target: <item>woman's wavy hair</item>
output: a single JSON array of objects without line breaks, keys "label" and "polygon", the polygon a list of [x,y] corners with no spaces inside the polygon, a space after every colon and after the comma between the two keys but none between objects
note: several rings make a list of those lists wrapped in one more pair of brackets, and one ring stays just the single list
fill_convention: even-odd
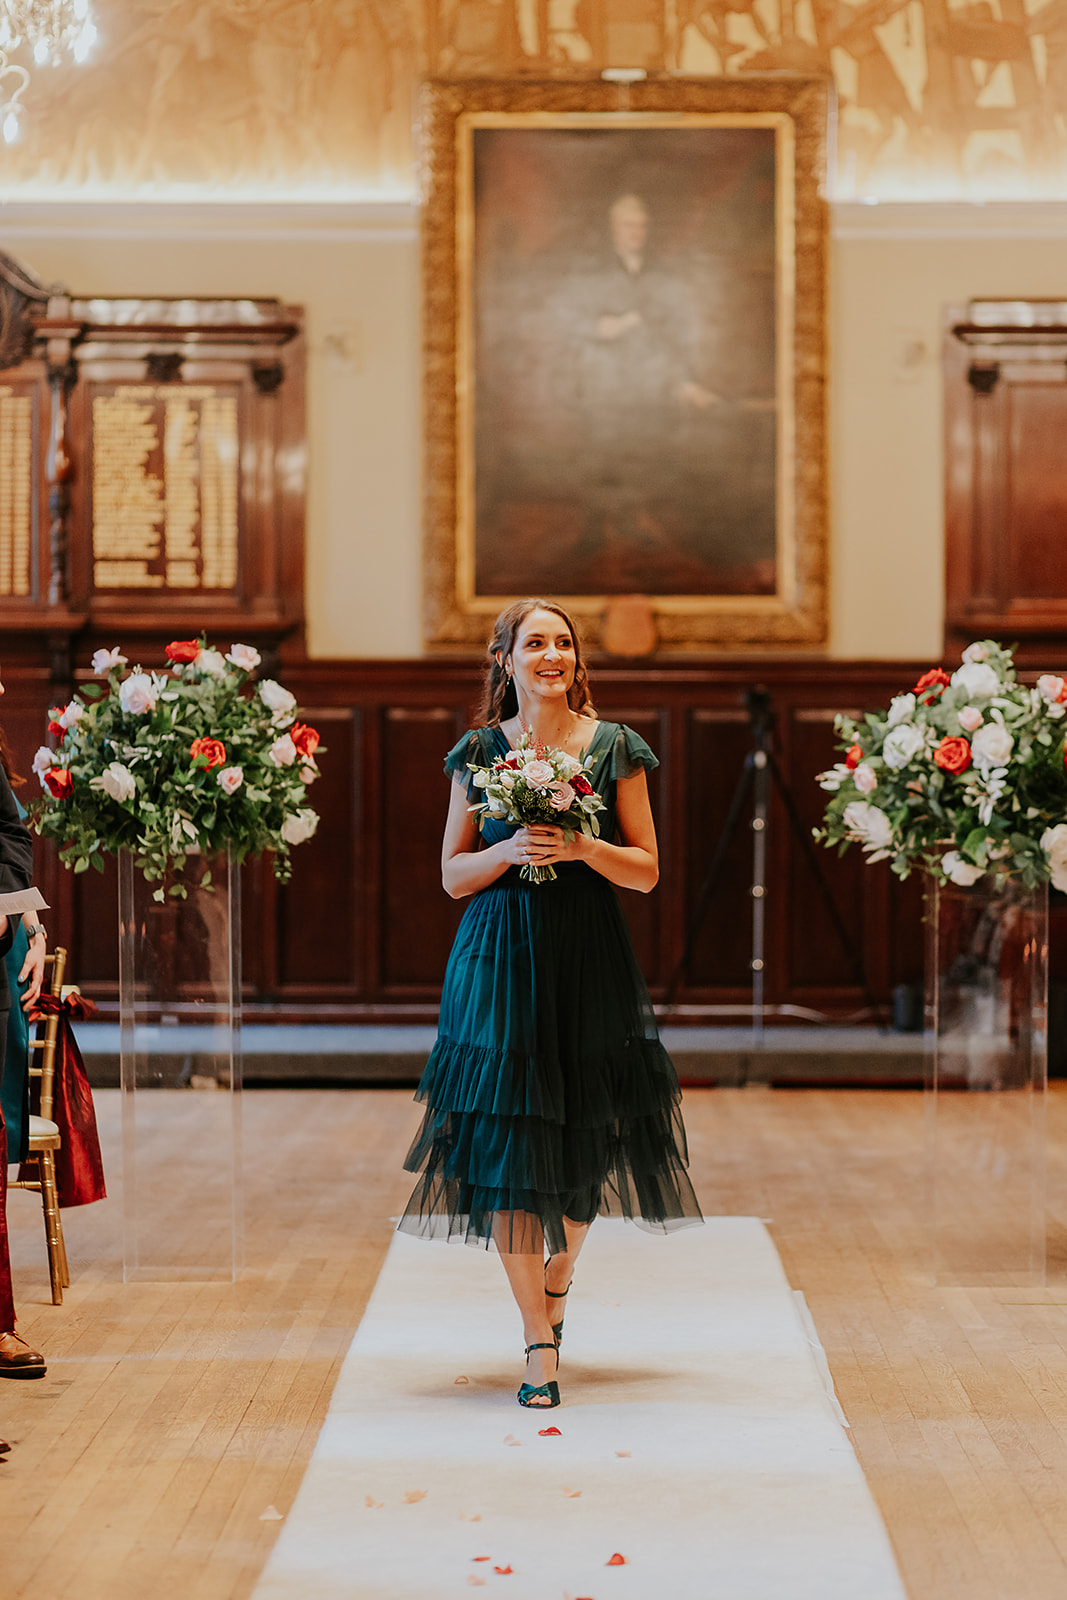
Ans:
[{"label": "woman's wavy hair", "polygon": [[12,788],[22,787],[26,782],[25,777],[19,774],[15,769],[7,740],[2,728],[0,728],[0,761]]},{"label": "woman's wavy hair", "polygon": [[579,636],[572,619],[560,605],[538,597],[530,597],[514,602],[497,617],[488,646],[488,664],[478,716],[478,726],[495,726],[518,713],[517,693],[504,663],[512,652],[522,623],[531,612],[538,609],[548,610],[561,618],[573,638],[576,659],[574,680],[568,693],[568,701],[572,712],[595,719],[596,714],[588,686],[588,673],[582,656]]}]

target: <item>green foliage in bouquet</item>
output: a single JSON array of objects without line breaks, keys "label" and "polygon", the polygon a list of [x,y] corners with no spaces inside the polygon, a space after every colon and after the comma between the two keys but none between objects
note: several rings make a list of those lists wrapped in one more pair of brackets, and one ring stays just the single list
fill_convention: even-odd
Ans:
[{"label": "green foliage in bouquet", "polygon": [[147,881],[160,883],[153,898],[187,895],[181,872],[187,853],[210,857],[229,848],[236,862],[270,849],[277,878],[285,882],[291,874],[290,847],[312,836],[319,818],[306,804],[306,788],[318,775],[319,733],[296,720],[296,698],[273,680],[251,682],[261,657],[253,647],[235,644],[225,656],[200,640],[175,641],[167,646],[168,670],[147,672],[138,666],[125,673],[126,659],[117,649],[95,653],[92,667],[108,684],[89,683],[65,706],[52,709],[48,726],[57,748],[41,747],[32,763],[46,794],[28,805],[34,829],[60,843],[60,859],[77,873],[103,869],[104,857],[129,849]]},{"label": "green foliage in bouquet", "polygon": [[1046,673],[1032,688],[1018,682],[1011,651],[985,639],[965,649],[961,667],[951,675],[939,668],[925,672],[910,692],[895,697],[886,712],[869,712],[857,721],[842,715],[834,720],[846,758],[817,779],[832,796],[826,807],[825,826],[814,835],[830,847],[859,842],[870,861],[888,859],[894,872],[905,878],[914,866],[964,886],[986,874],[1017,878],[1028,888],[1051,878],[1057,888],[1067,888],[1067,784],[1064,749],[1067,685],[1062,678]]}]

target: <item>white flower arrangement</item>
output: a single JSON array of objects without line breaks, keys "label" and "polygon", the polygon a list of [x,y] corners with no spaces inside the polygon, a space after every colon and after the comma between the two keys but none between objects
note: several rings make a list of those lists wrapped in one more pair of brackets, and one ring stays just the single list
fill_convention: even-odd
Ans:
[{"label": "white flower arrangement", "polygon": [[93,672],[108,679],[106,695],[99,684],[87,684],[66,707],[52,709],[48,726],[57,748],[40,747],[32,763],[47,798],[29,803],[35,830],[61,844],[60,858],[78,874],[92,867],[102,871],[105,856],[129,849],[147,880],[160,883],[154,898],[186,895],[181,870],[190,851],[209,857],[228,848],[236,860],[271,849],[275,874],[283,882],[291,875],[290,848],[313,836],[319,818],[306,804],[306,787],[318,777],[319,733],[296,719],[296,697],[271,679],[254,686],[249,677],[261,661],[254,647],[236,643],[225,656],[202,641],[184,640],[166,646],[170,672],[148,672],[137,666],[123,676],[128,659],[117,649],[96,651]]},{"label": "white flower arrangement", "polygon": [[924,673],[910,692],[894,696],[886,712],[871,712],[856,721],[844,715],[834,719],[846,757],[816,780],[830,795],[823,826],[815,835],[828,845],[860,844],[869,862],[887,859],[902,878],[917,866],[955,884],[969,885],[985,874],[1019,878],[1027,888],[1050,879],[1056,888],[1067,890],[1067,775],[1064,748],[1067,682],[1057,675],[1043,674],[1033,689],[1018,682],[1011,652],[986,639],[965,649],[960,667],[951,676],[939,667]]}]

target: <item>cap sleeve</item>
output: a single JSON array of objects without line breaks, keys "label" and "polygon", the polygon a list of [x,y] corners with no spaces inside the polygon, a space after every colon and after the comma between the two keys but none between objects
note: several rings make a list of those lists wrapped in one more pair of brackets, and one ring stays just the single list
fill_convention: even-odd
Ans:
[{"label": "cap sleeve", "polygon": [[658,759],[644,740],[626,725],[618,725],[610,756],[610,776],[612,780],[626,779],[635,775],[642,770],[650,772],[659,765]]},{"label": "cap sleeve", "polygon": [[486,747],[485,736],[491,734],[491,729],[476,729],[467,731],[445,757],[444,764],[445,773],[451,778],[459,778],[469,796],[473,794],[472,783],[473,775],[469,770],[469,762],[480,766],[488,765],[492,758]]}]

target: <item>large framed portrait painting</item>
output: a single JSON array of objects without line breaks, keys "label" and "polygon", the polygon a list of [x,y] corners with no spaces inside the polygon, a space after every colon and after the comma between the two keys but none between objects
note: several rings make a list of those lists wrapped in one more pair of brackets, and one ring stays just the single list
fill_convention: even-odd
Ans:
[{"label": "large framed portrait painting", "polygon": [[438,649],[484,643],[490,617],[518,595],[562,597],[578,614],[594,648],[612,600],[644,596],[663,651],[823,645],[826,637],[827,521],[825,418],[825,163],[829,89],[821,79],[653,81],[620,88],[600,82],[433,82],[423,88],[427,644]]}]

